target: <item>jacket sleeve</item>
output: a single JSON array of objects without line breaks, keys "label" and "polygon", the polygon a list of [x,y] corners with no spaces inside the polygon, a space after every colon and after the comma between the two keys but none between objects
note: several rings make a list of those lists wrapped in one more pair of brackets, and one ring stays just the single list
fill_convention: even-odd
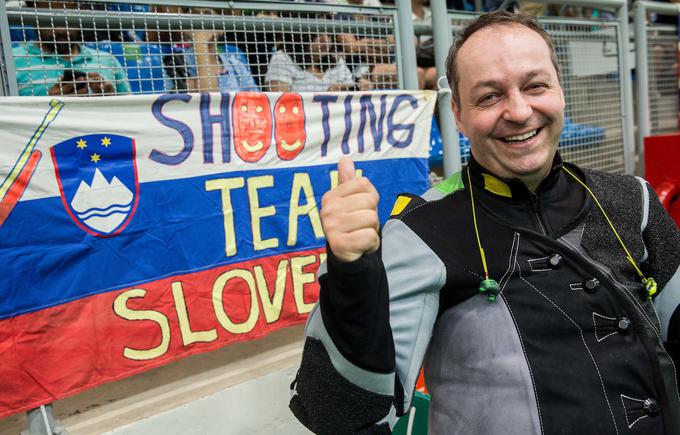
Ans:
[{"label": "jacket sleeve", "polygon": [[399,415],[409,408],[416,380],[431,336],[439,305],[439,291],[446,280],[445,265],[424,242],[400,219],[390,219],[383,228],[381,250],[351,263],[342,263],[329,251],[327,261],[319,270],[320,297],[307,322],[302,362],[292,386],[290,408],[299,420],[312,431],[319,434],[390,433]]},{"label": "jacket sleeve", "polygon": [[646,273],[657,281],[658,287],[658,294],[654,301],[660,322],[662,337],[667,350],[675,362],[676,367],[680,367],[680,250],[680,231],[675,223],[663,207],[651,186],[647,185],[647,193],[649,197],[646,226],[643,233],[643,237],[647,251],[647,258],[643,264]]}]

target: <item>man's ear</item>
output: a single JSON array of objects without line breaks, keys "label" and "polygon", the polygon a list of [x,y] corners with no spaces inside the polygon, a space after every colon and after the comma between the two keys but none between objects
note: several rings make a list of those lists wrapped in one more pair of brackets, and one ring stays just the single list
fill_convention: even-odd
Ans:
[{"label": "man's ear", "polygon": [[459,107],[454,98],[451,98],[451,106],[454,116],[456,124],[457,130],[465,135],[461,116],[461,112]]}]

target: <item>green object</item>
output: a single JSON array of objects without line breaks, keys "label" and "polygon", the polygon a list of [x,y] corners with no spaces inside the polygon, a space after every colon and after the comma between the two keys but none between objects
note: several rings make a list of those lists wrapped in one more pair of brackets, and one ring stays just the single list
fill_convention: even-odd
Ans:
[{"label": "green object", "polygon": [[141,51],[141,47],[137,44],[123,44],[123,50],[124,56],[126,61],[137,61],[141,60],[142,56]]},{"label": "green object", "polygon": [[496,298],[500,291],[498,283],[494,279],[488,278],[481,281],[479,289],[480,293],[487,293],[487,298],[489,302],[494,302]]},{"label": "green object", "polygon": [[[428,418],[430,402],[430,396],[416,390],[412,401],[412,405],[415,409],[415,413],[413,418],[412,435],[427,435],[428,431]],[[398,420],[392,432],[393,435],[406,435],[408,427],[410,413],[408,412]]]},{"label": "green object", "polygon": [[656,281],[652,278],[651,277],[643,280],[644,285],[645,283],[645,288],[647,292],[647,298],[648,300],[652,298],[657,292],[657,285]]},{"label": "green object", "polygon": [[464,189],[464,185],[462,179],[461,172],[457,172],[435,186],[435,188],[446,195],[450,194],[456,191]]},{"label": "green object", "polygon": [[97,72],[107,81],[114,85],[118,94],[130,93],[131,89],[128,83],[126,74],[118,61],[110,54],[106,52],[101,52],[80,44],[80,53],[67,61],[64,56],[43,52],[37,44],[32,42],[20,43],[12,48],[15,62],[17,81],[20,96],[46,96],[52,86],[58,82],[66,69],[84,72]]}]

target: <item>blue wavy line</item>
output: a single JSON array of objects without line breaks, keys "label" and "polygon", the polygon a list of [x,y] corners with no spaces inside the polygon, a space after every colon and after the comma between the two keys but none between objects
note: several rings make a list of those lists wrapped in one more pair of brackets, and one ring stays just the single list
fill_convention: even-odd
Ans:
[{"label": "blue wavy line", "polygon": [[79,214],[78,217],[82,220],[84,221],[93,217],[107,217],[113,214],[119,213],[122,214],[128,214],[129,210],[130,209],[126,210],[113,210],[108,213],[105,214],[101,213],[94,213],[90,214],[85,217]]}]

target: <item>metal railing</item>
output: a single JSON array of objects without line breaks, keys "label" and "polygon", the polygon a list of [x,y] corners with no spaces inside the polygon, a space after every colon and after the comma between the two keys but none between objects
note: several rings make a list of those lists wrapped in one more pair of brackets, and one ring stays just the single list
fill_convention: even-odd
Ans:
[{"label": "metal railing", "polygon": [[[586,167],[617,173],[633,173],[634,150],[631,78],[627,57],[628,47],[628,15],[626,2],[622,0],[562,1],[540,1],[546,3],[579,6],[605,7],[616,10],[618,19],[614,21],[552,17],[538,19],[556,42],[556,49],[562,72],[561,82],[567,101],[565,128],[561,138],[559,148],[565,159]],[[469,142],[461,136],[458,144],[458,135],[454,130],[453,134],[443,133],[445,174],[456,173],[469,157]],[[471,13],[449,13],[448,27],[455,37],[462,27],[478,15]],[[440,125],[455,129],[451,112],[439,104]],[[437,16],[436,7],[442,8],[443,0],[432,0],[433,16]],[[445,75],[444,60],[437,63],[438,75]],[[440,57],[447,54],[437,49],[436,54]],[[440,41],[446,42],[446,38],[440,37]]]},{"label": "metal railing", "polygon": [[[77,10],[58,7],[50,1],[38,2],[42,8],[0,6],[0,91],[6,95],[101,94],[258,90],[263,91],[297,91],[391,89],[416,89],[417,83],[413,34],[433,34],[438,77],[445,77],[445,57],[454,36],[477,14],[448,13],[445,0],[431,0],[433,25],[413,25],[409,1],[397,0],[398,7],[379,8],[302,3],[141,0],[132,5],[118,0],[81,1]],[[556,40],[567,106],[567,125],[560,148],[566,158],[584,166],[614,172],[633,172],[633,141],[632,92],[627,56],[628,38],[627,6],[625,0],[552,1],[542,3],[615,8],[619,20],[609,22],[589,19],[544,18],[540,20]],[[459,141],[450,106],[450,95],[445,89],[440,93],[439,114],[444,150],[444,173],[456,172],[466,160],[467,140]]]},{"label": "metal railing", "polygon": [[642,155],[644,138],[649,135],[674,132],[678,130],[678,25],[662,25],[653,23],[648,20],[648,14],[666,15],[677,17],[680,13],[680,5],[645,1],[636,1],[634,8],[634,21],[636,49],[636,113],[638,126],[637,137],[638,152]]},{"label": "metal railing", "polygon": [[160,0],[132,5],[108,0],[78,2],[78,9],[66,9],[61,3],[41,2],[35,7],[12,7],[0,12],[0,22],[6,21],[11,27],[3,26],[2,41],[8,41],[11,35],[13,43],[3,45],[7,83],[5,94],[29,95],[154,93],[199,91],[282,90],[302,91],[393,89],[416,83],[401,67],[404,63],[396,8],[349,7],[334,5],[205,1],[183,2],[189,6],[177,6],[177,2]]}]

